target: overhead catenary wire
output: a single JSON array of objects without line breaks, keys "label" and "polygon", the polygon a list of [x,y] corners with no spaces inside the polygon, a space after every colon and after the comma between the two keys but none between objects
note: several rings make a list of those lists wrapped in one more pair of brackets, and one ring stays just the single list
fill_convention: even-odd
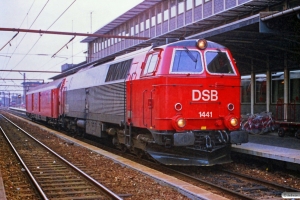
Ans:
[{"label": "overhead catenary wire", "polygon": [[[62,13],[48,28],[45,30],[49,30],[60,18],[75,2],[77,0],[74,0]],[[37,43],[41,38],[40,36],[37,40],[25,55],[24,58],[28,55],[30,51],[34,48]],[[73,39],[69,41],[71,41],[75,38],[71,38]],[[22,58],[21,62],[23,60]]]},{"label": "overhead catenary wire", "polygon": [[[26,18],[28,18],[28,15],[32,8],[35,2],[35,0],[34,0],[26,14],[22,22],[19,27],[20,29],[23,24]],[[11,57],[12,57],[13,53],[9,58],[5,66],[5,68],[6,68],[9,62]],[[23,39],[25,37],[24,35],[21,41],[20,41],[15,50],[17,49],[20,43]],[[15,52],[14,50],[13,54]]]},{"label": "overhead catenary wire", "polygon": [[61,16],[74,4],[76,0],[75,0],[64,10],[66,11],[63,11],[61,15],[45,30],[49,30],[58,20],[58,18],[59,20]]},{"label": "overhead catenary wire", "polygon": [[74,37],[70,39],[68,43],[67,43],[62,47],[55,53],[53,54],[51,58],[54,58],[59,51],[65,47],[69,48],[68,47],[67,45],[72,41],[73,41],[76,36],[74,36]]},{"label": "overhead catenary wire", "polygon": [[20,32],[16,33],[4,46],[0,49],[0,52],[7,44],[11,44],[10,43],[19,33]]},{"label": "overhead catenary wire", "polygon": [[[61,17],[62,16],[63,16],[68,9],[74,4],[76,0],[74,0],[60,15],[58,17],[47,29],[48,31]],[[43,66],[49,62],[49,59],[45,64],[40,67],[43,68]],[[39,38],[33,46],[35,46],[35,45],[39,40],[41,38]],[[56,52],[50,59],[51,60],[52,59],[55,54],[56,56]],[[75,37],[75,35],[73,39],[72,37],[72,41]]]},{"label": "overhead catenary wire", "polygon": [[[39,13],[35,18],[33,22],[31,24],[29,28],[30,29],[36,21],[48,3],[50,1],[48,0],[44,5],[40,12]],[[25,33],[25,34],[22,38],[20,42],[18,44],[14,50],[12,54],[13,55],[21,43],[25,37],[27,33]],[[19,63],[14,67],[12,69],[16,68],[19,64],[20,63],[23,61],[24,57],[23,57]],[[8,62],[6,66],[7,66],[9,62]],[[30,8],[31,10],[32,5]],[[7,73],[6,78],[8,75]],[[23,21],[22,24],[24,21],[23,19]],[[28,13],[27,14],[28,16]]]},{"label": "overhead catenary wire", "polygon": [[[36,21],[48,3],[50,1],[48,0],[43,7],[39,13],[31,24],[29,28],[30,29]],[[21,40],[16,47],[13,53],[14,55],[14,53],[21,43],[25,37],[27,33],[22,37],[22,39]],[[32,4],[29,10],[30,11],[33,5],[34,4]],[[20,24],[22,25],[24,21],[23,19],[23,22]],[[27,14],[28,16],[29,11]]]},{"label": "overhead catenary wire", "polygon": [[[43,11],[50,0],[48,0],[44,5],[43,7],[35,18],[33,22],[31,24],[29,28],[30,29],[36,21],[42,12]],[[18,47],[21,43],[25,37],[27,33],[26,33],[21,40],[17,46],[14,50],[13,54],[11,55],[13,55]],[[11,69],[13,69],[17,67],[24,59],[26,55],[19,61],[19,62],[16,66]],[[16,85],[17,85],[12,79],[11,81]],[[7,73],[6,78],[8,75]],[[23,21],[22,24],[24,21],[23,19]]]},{"label": "overhead catenary wire", "polygon": [[[37,67],[41,70],[45,70],[51,66],[51,70],[56,70],[60,69],[59,64],[55,65],[55,63],[63,62],[61,64],[70,63],[71,53],[70,55],[71,42],[69,45],[69,50],[65,49],[57,54],[57,55],[54,57],[58,59],[51,59],[52,54],[58,49],[52,49],[52,47],[57,44],[60,49],[59,40],[54,37],[47,37],[43,34],[40,40],[22,62],[15,69],[24,69],[37,68]],[[74,0],[57,3],[58,2],[51,0],[48,4],[40,16],[36,21],[32,28],[36,27],[36,29],[43,29],[48,27],[52,25],[50,29],[55,29],[55,27],[60,27],[56,29],[58,30],[65,31],[69,26],[68,21],[72,20],[74,16],[77,17],[79,12],[87,12],[83,9],[89,9],[86,3],[85,6],[87,7],[76,7],[76,10],[75,7],[79,1],[76,1],[64,15],[61,14]],[[7,69],[11,69],[11,67],[14,67],[26,52],[33,44],[39,37],[37,34],[33,41],[32,41],[23,48],[23,47],[31,35],[27,34],[22,43],[18,48],[14,55],[18,52],[20,56],[15,57],[11,59]],[[34,1],[36,2],[28,16],[25,20],[21,28],[29,26],[35,17],[47,0],[43,0],[41,1]],[[80,14],[80,17],[77,25],[80,25],[80,29],[77,30],[80,32],[89,32],[84,30],[87,23],[83,21],[83,18]],[[10,49],[15,48],[16,41],[19,41],[24,34],[19,34],[12,44],[12,47],[6,47],[6,49]],[[82,58],[88,55],[82,53],[78,55],[79,58],[74,58],[74,63],[78,63],[84,60]],[[48,54],[48,58],[33,57],[28,57],[29,54],[34,55],[38,55],[39,53]],[[29,73],[25,76],[31,78],[34,76],[38,76],[38,74],[33,74]],[[41,46],[43,41],[49,38],[50,42]],[[71,16],[71,12],[74,9],[75,10],[77,14]],[[18,19],[17,17],[15,21],[19,21],[17,25],[20,23],[23,18]],[[86,50],[86,45],[81,45],[80,48]],[[60,59],[61,55],[69,59],[68,60]],[[79,36],[72,41],[72,43],[81,38]],[[63,23],[61,23],[66,17],[67,21]],[[50,6],[57,6],[50,10]],[[71,37],[69,37],[66,41],[61,43],[66,43]],[[48,74],[42,74],[42,76],[47,77]],[[22,14],[21,17],[25,17],[25,13]],[[37,26],[39,22],[44,24]],[[19,9],[21,14],[24,10]],[[45,63],[49,59],[52,61]],[[59,16],[60,15],[60,19],[55,19]],[[12,76],[11,72],[8,77]],[[43,17],[47,14],[47,18]],[[74,49],[76,54],[78,51]],[[6,63],[8,59],[5,57]],[[41,50],[36,49],[41,47]],[[50,48],[53,50],[49,52]],[[31,13],[35,10],[34,14]],[[29,6],[28,4],[23,6]],[[77,18],[74,18],[77,22]],[[76,30],[74,28],[74,33]],[[31,0],[31,4],[33,0]],[[38,4],[39,6],[35,5]]]},{"label": "overhead catenary wire", "polygon": [[[42,12],[45,8],[47,4],[48,4],[50,0],[48,0],[44,5],[43,7],[38,14],[29,28],[30,29],[36,21]],[[33,47],[27,52],[28,53],[24,55],[24,57],[11,69],[15,69],[25,58],[27,54],[31,51]],[[23,41],[23,38],[24,38],[26,34],[24,36],[22,39]],[[19,43],[20,44],[22,41]],[[35,45],[37,42],[34,44]]]},{"label": "overhead catenary wire", "polygon": [[35,2],[35,0],[34,0],[29,9],[27,13],[26,14],[26,15],[23,20],[20,26],[19,27],[20,29],[23,24],[26,18],[28,18],[28,15]]},{"label": "overhead catenary wire", "polygon": [[[25,58],[32,50],[41,38],[40,36],[38,39],[27,52],[17,64],[12,68],[10,69],[15,69]],[[47,30],[51,28],[63,15],[75,2],[77,0],[74,0],[59,16],[48,28]],[[32,24],[31,23],[30,29],[31,27],[40,15],[42,11],[43,11],[47,4],[48,4],[49,0],[48,0],[39,13]],[[21,39],[24,40],[22,39],[26,36],[24,35],[25,36]],[[6,78],[8,75],[7,73],[7,75]],[[14,52],[15,54],[15,51]]]},{"label": "overhead catenary wire", "polygon": [[[74,4],[76,0],[74,0],[62,13],[62,14],[61,13],[55,21],[54,19],[54,22],[45,30],[49,30],[61,17],[61,15],[62,17],[64,13],[65,14],[66,11]],[[15,69],[25,58],[31,51],[39,41],[41,38],[40,36],[37,40],[27,52],[16,66],[11,69]],[[51,59],[53,57],[52,55]]]},{"label": "overhead catenary wire", "polygon": [[[61,13],[47,29],[48,31],[65,13],[65,12],[77,1],[75,0]],[[41,38],[40,36],[38,39],[27,52],[17,64],[13,67],[10,69],[15,69],[25,58],[32,50]],[[37,16],[34,20],[30,27],[31,28],[32,26],[38,18],[48,3],[50,1],[48,0],[44,5],[43,7]],[[17,48],[20,44],[26,35],[27,33],[23,36],[23,37],[14,51],[12,55],[14,54]],[[21,25],[22,25],[26,18],[27,17],[25,17]],[[27,14],[27,16],[29,12],[31,8],[30,8]],[[73,37],[72,41],[74,39]],[[31,6],[32,7],[33,3]],[[8,63],[7,64],[8,66]]]},{"label": "overhead catenary wire", "polygon": [[[58,65],[62,65],[65,61],[66,60],[61,60],[63,61],[60,61],[54,64],[54,66],[51,66],[46,69],[47,70],[48,70]],[[80,54],[84,52],[82,49],[80,52],[79,50],[79,52],[74,54],[73,56],[75,56],[75,57]],[[45,66],[45,65],[49,63],[45,62],[46,63],[42,65],[41,68]],[[39,75],[37,75],[32,78],[35,78]],[[64,58],[67,59],[69,58]],[[62,58],[61,56],[60,58]]]}]

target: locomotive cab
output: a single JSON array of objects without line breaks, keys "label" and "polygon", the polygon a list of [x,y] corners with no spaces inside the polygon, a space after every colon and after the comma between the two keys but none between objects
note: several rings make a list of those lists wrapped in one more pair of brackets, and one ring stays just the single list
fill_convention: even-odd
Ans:
[{"label": "locomotive cab", "polygon": [[141,68],[140,77],[136,84],[131,85],[131,97],[135,103],[139,100],[140,103],[130,104],[131,114],[130,121],[133,125],[147,128],[151,133],[152,138],[144,135],[136,137],[141,141],[147,143],[146,150],[153,158],[164,164],[181,165],[210,165],[230,162],[230,150],[231,144],[239,144],[248,142],[248,133],[239,130],[240,110],[240,76],[230,53],[225,47],[215,43],[204,40],[183,40],[157,48],[155,48],[149,51]]}]

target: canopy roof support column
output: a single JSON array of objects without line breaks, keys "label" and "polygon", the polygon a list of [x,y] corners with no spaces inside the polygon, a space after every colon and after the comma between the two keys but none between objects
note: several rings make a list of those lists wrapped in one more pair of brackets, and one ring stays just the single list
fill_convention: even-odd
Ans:
[{"label": "canopy roof support column", "polygon": [[253,60],[251,60],[251,69],[252,67],[251,72],[251,114],[254,114],[254,110],[255,96],[255,74],[253,70]]},{"label": "canopy roof support column", "polygon": [[285,60],[284,63],[285,61],[284,76],[284,121],[287,121],[288,119],[288,94],[289,76],[289,72],[286,65],[287,63],[286,57],[285,56]]},{"label": "canopy roof support column", "polygon": [[[271,96],[271,72],[269,68],[268,69],[266,73],[266,111],[269,112],[270,112]],[[268,64],[269,66],[269,63]]]}]

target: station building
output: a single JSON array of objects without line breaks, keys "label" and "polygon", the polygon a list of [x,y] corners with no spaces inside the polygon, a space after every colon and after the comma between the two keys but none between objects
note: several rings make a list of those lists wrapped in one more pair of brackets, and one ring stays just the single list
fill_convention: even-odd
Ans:
[{"label": "station building", "polygon": [[[300,121],[300,19],[300,0],[294,0],[145,0],[95,32],[97,34],[111,35],[111,38],[101,38],[87,37],[82,42],[88,44],[87,63],[76,69],[93,65],[97,65],[123,54],[149,46],[155,43],[162,43],[171,38],[204,38],[222,44],[230,49],[235,59],[242,77],[241,81],[242,85],[241,90],[242,114],[269,111],[282,120],[289,120]],[[112,38],[116,36],[127,36],[146,37],[142,39],[128,39]],[[63,74],[74,73],[74,69],[70,71]]]}]

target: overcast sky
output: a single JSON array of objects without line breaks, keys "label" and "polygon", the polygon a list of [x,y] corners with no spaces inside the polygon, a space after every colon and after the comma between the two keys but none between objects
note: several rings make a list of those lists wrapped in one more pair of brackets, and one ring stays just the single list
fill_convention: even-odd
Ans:
[{"label": "overcast sky", "polygon": [[[0,0],[0,28],[13,28],[58,31],[84,33],[96,31],[139,3],[144,0]],[[68,45],[68,49],[64,48],[59,52],[55,58],[51,58],[54,54],[68,42],[74,36],[52,35],[46,34],[42,35],[34,33],[19,33],[13,40],[0,51],[0,69],[11,70],[32,70],[55,71],[60,71],[63,64],[68,63],[72,63],[76,64],[85,61],[87,43],[79,43],[86,37],[77,37]],[[1,80],[4,79],[19,79],[24,78],[22,74],[15,72],[6,72],[0,71],[0,92],[5,89],[12,90],[22,89],[21,88],[12,86],[7,87],[1,85],[20,85],[22,81]],[[0,50],[17,32],[12,32],[0,31]],[[26,72],[26,78],[31,79],[42,79],[50,81],[47,79],[57,74],[48,74],[30,73]],[[23,93],[20,91],[10,91],[13,93]]]}]

